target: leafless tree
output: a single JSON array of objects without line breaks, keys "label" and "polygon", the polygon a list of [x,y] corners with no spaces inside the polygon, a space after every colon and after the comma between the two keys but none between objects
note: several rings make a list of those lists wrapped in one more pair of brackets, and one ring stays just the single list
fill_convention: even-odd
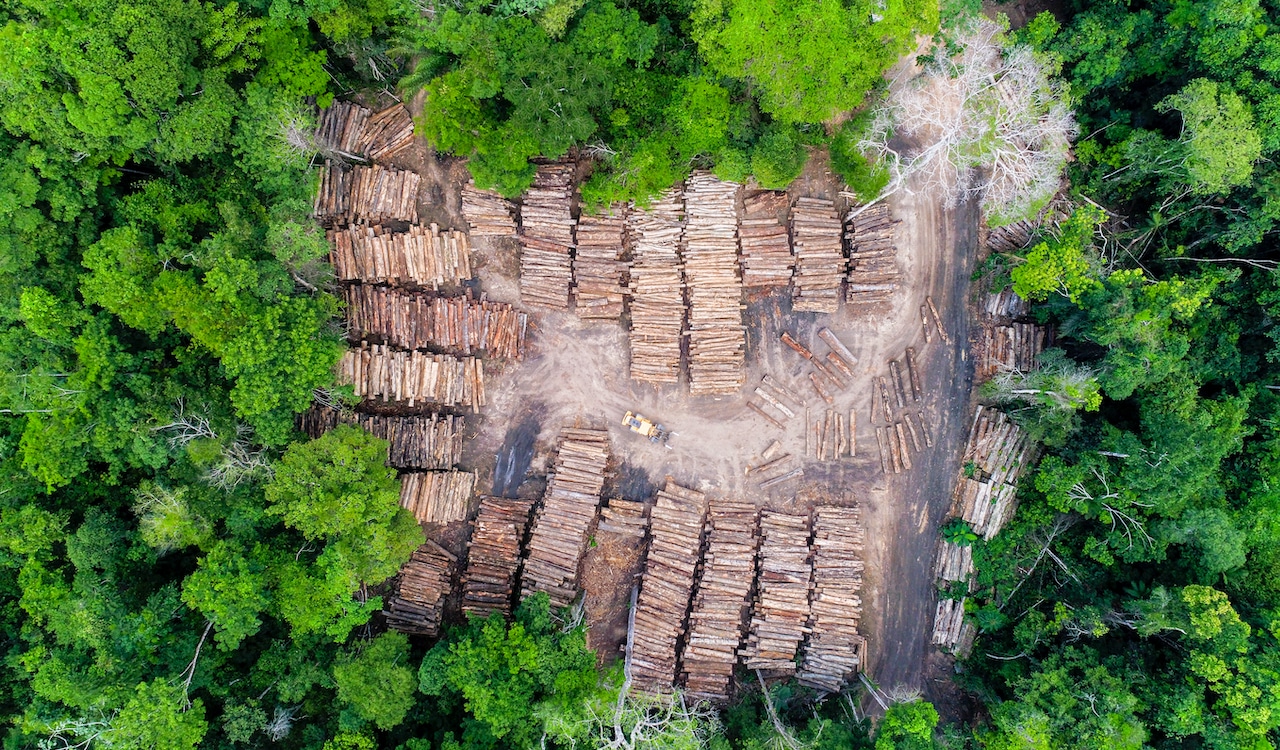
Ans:
[{"label": "leafless tree", "polygon": [[[891,178],[880,198],[911,185],[943,195],[948,205],[978,197],[989,218],[1005,222],[1027,217],[1048,203],[1058,188],[1071,143],[1078,131],[1062,84],[1050,79],[1047,64],[1025,45],[1007,46],[1001,25],[982,19],[958,31],[954,40],[957,55],[938,49],[923,67],[902,66],[891,82],[887,99],[873,115],[871,126],[859,147],[889,170]],[[902,147],[895,136],[903,136],[910,147]]]},{"label": "leafless tree", "polygon": [[226,446],[219,461],[206,472],[205,480],[218,488],[229,491],[246,481],[261,478],[269,478],[272,474],[272,468],[264,448],[255,448],[251,440],[251,431],[246,425],[237,425],[237,438]]},{"label": "leafless tree", "polygon": [[113,722],[117,712],[105,713],[99,711],[93,718],[84,717],[64,720],[47,726],[48,736],[38,742],[37,747],[41,750],[87,750],[96,744],[107,744],[105,738],[113,729]]},{"label": "leafless tree", "polygon": [[152,428],[154,432],[168,432],[168,441],[171,447],[176,449],[184,447],[193,441],[199,439],[215,439],[217,435],[210,425],[209,420],[203,415],[188,412],[184,399],[179,398],[174,408],[171,422]]},{"label": "leafless tree", "polygon": [[274,742],[279,742],[289,735],[299,707],[285,707],[277,705],[273,717],[262,727],[262,731]]}]

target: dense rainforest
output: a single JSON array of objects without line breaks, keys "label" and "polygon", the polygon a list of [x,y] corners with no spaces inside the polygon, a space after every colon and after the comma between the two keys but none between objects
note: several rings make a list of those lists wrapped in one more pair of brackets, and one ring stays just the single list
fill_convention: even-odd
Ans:
[{"label": "dense rainforest", "polygon": [[[870,199],[897,184],[890,129],[873,115],[891,93],[883,74],[922,37],[935,39],[920,64],[962,81],[959,42],[977,7],[912,0],[500,0],[496,3],[302,0],[6,0],[0,7],[0,670],[5,748],[322,748],[326,750],[565,747],[762,748],[1272,748],[1280,725],[1280,469],[1278,365],[1276,222],[1280,221],[1280,8],[1268,1],[1076,2],[997,40],[1030,51],[1080,125],[1067,174],[1069,217],[1020,254],[988,258],[980,281],[1013,286],[1059,334],[1041,371],[999,379],[983,395],[1000,402],[1044,444],[1013,524],[991,542],[972,540],[979,573],[970,602],[980,637],[956,677],[982,704],[970,723],[945,725],[924,701],[896,703],[872,730],[848,699],[821,702],[793,686],[751,692],[721,716],[692,705],[625,694],[617,666],[598,669],[580,626],[535,596],[509,622],[475,620],[429,645],[370,626],[382,600],[370,594],[422,541],[416,522],[400,506],[382,441],[351,427],[309,441],[294,430],[294,415],[316,400],[342,401],[331,374],[344,345],[322,231],[308,216],[315,177],[314,113],[337,96],[385,88],[424,98],[419,128],[439,151],[465,157],[476,182],[514,196],[531,182],[530,157],[583,153],[598,165],[581,192],[587,204],[648,199],[697,167],[784,188],[819,148],[858,195]],[[981,136],[952,148],[956,168],[999,170]]]}]

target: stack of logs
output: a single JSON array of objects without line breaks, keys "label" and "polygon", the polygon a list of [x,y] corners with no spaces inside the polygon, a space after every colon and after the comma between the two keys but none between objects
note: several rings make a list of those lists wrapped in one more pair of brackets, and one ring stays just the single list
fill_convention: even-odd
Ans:
[{"label": "stack of logs", "polygon": [[797,669],[794,660],[804,635],[810,611],[809,600],[812,573],[809,546],[810,529],[808,517],[766,511],[761,516],[757,584],[749,637],[741,653],[749,670],[760,670],[766,677],[791,677]]},{"label": "stack of logs", "polygon": [[1034,324],[1015,322],[1009,325],[996,325],[984,326],[983,356],[978,365],[976,374],[979,379],[986,379],[1002,372],[1029,373],[1039,367],[1039,356],[1046,343],[1048,328]]},{"label": "stack of logs", "polygon": [[528,315],[502,303],[475,300],[470,297],[433,297],[380,287],[361,285],[347,288],[344,293],[350,334],[354,338],[375,338],[396,346],[411,349],[440,349],[451,353],[468,355],[483,350],[491,357],[517,359],[523,354]]},{"label": "stack of logs", "polygon": [[366,343],[359,348],[346,350],[339,364],[338,384],[354,386],[354,395],[363,399],[380,399],[385,402],[406,402],[409,407],[422,403],[469,408],[476,412],[485,404],[483,364],[475,357],[456,358],[450,355],[425,353],[414,351],[393,350],[384,345],[370,345]]},{"label": "stack of logs", "polygon": [[364,155],[373,160],[389,158],[410,145],[413,135],[413,121],[407,109],[398,103],[370,116],[370,110],[351,102],[336,102],[328,108],[321,110],[315,138],[316,144],[321,151],[332,152],[348,158]]},{"label": "stack of logs", "polygon": [[838,692],[849,677],[858,671],[865,660],[865,638],[860,634],[861,600],[859,593],[862,587],[864,531],[857,506],[849,508],[825,506],[817,508],[814,515],[813,564],[813,592],[809,625],[810,634],[797,676],[800,684],[831,693]]},{"label": "stack of logs", "polygon": [[321,183],[313,207],[313,215],[322,222],[338,224],[360,222],[378,223],[392,220],[416,223],[418,219],[417,206],[417,193],[420,179],[418,173],[379,166],[358,166],[348,169],[340,164],[326,161],[321,177]]},{"label": "stack of logs", "polygon": [[1030,305],[1010,289],[1005,289],[997,293],[989,294],[984,304],[984,309],[987,315],[996,318],[1021,318],[1030,314]]},{"label": "stack of logs", "polygon": [[395,594],[389,598],[384,614],[388,627],[397,631],[434,638],[439,634],[443,601],[451,587],[450,582],[456,557],[435,542],[429,540],[417,549],[399,573]]},{"label": "stack of logs", "polygon": [[1036,230],[1036,225],[1024,219],[989,230],[987,238],[987,246],[992,252],[1002,254],[1015,253],[1027,247],[1030,243]]},{"label": "stack of logs", "polygon": [[597,533],[611,533],[623,536],[642,538],[647,534],[649,523],[647,505],[642,502],[630,501],[617,498],[608,500],[608,505],[602,508],[600,512],[600,520],[597,527]]},{"label": "stack of logs", "polygon": [[401,475],[400,505],[411,512],[419,522],[445,524],[464,519],[469,511],[471,498],[475,487],[476,476],[473,472],[450,471],[430,471],[426,472],[407,472]]},{"label": "stack of logs", "polygon": [[706,499],[702,493],[687,489],[668,481],[665,488],[657,493],[650,517],[650,545],[641,586],[634,613],[633,646],[630,659],[630,670],[634,687],[642,692],[653,693],[670,692],[677,674],[677,645],[684,632],[685,619],[689,609],[695,569],[697,565],[706,510]]},{"label": "stack of logs", "polygon": [[310,437],[315,438],[341,424],[356,425],[389,442],[388,466],[397,468],[430,470],[449,469],[461,459],[463,418],[459,416],[439,415],[401,417],[372,415],[316,406],[299,416],[299,429]]},{"label": "stack of logs", "polygon": [[846,237],[850,250],[850,264],[846,294],[846,301],[853,304],[871,304],[887,302],[899,284],[900,272],[897,264],[894,237],[895,225],[899,222],[892,219],[887,203],[879,203],[857,214],[851,213],[847,219]]},{"label": "stack of logs", "polygon": [[472,277],[469,242],[465,233],[448,230],[441,232],[437,224],[432,223],[428,229],[416,224],[412,225],[404,232],[390,232],[378,225],[356,225],[327,232],[331,248],[331,261],[337,280],[347,282],[409,284],[437,289],[443,284],[459,282]]},{"label": "stack of logs", "polygon": [[691,395],[735,393],[744,383],[745,335],[742,315],[742,286],[738,277],[736,199],[739,184],[719,180],[709,173],[696,171],[686,183],[686,218],[682,258],[685,283],[688,289],[689,383]]},{"label": "stack of logs", "polygon": [[577,595],[578,567],[599,502],[609,455],[608,433],[602,430],[564,429],[561,434],[559,451],[542,506],[533,525],[521,579],[522,599],[540,591],[548,592],[553,607],[567,607]]},{"label": "stack of logs", "polygon": [[834,405],[833,394],[847,389],[854,380],[853,369],[858,361],[842,342],[826,327],[819,330],[819,337],[826,343],[830,350],[825,358],[821,358],[786,332],[780,334],[780,341],[809,362],[814,371],[808,373],[808,378],[818,396],[829,405]]},{"label": "stack of logs", "polygon": [[576,293],[576,313],[583,319],[616,321],[622,316],[625,290],[623,276],[627,264],[623,260],[626,224],[625,213],[620,210],[611,210],[601,215],[585,215],[580,218],[576,231],[577,246],[573,265]]},{"label": "stack of logs", "polygon": [[524,196],[521,210],[519,239],[521,247],[520,290],[524,303],[563,310],[568,310],[572,283],[572,254],[575,221],[571,214],[573,164],[547,164],[538,167],[533,186]]},{"label": "stack of logs", "polygon": [[956,488],[953,513],[963,518],[977,534],[988,540],[994,537],[1013,513],[1017,481],[1023,469],[1033,458],[1034,444],[1021,429],[1000,411],[980,406],[975,416],[962,464],[971,466],[971,470],[962,474]]},{"label": "stack of logs", "polygon": [[636,240],[630,278],[631,295],[630,374],[632,379],[655,384],[679,382],[684,310],[683,283],[677,253],[682,231],[680,218],[683,208],[683,197],[679,189],[672,189],[651,205],[650,210],[633,210],[628,217],[631,236]]},{"label": "stack of logs", "polygon": [[757,536],[758,511],[753,504],[733,501],[711,502],[707,524],[707,547],[689,619],[689,634],[681,659],[684,685],[687,694],[695,699],[721,701],[729,698],[729,688],[742,638],[749,592],[754,573]]},{"label": "stack of logs", "polygon": [[778,221],[779,213],[789,208],[789,198],[784,192],[764,191],[744,200],[745,213],[739,228],[741,248],[742,282],[745,287],[782,287],[790,284],[793,268],[795,263],[786,224]]},{"label": "stack of logs", "polygon": [[939,600],[936,611],[932,643],[941,647],[954,650],[958,652],[964,648],[962,642],[971,638],[974,631],[974,626],[964,620],[964,609],[965,599],[954,599],[946,598]]},{"label": "stack of logs", "polygon": [[481,500],[478,513],[472,525],[467,563],[462,581],[462,608],[465,613],[485,617],[496,611],[505,617],[510,614],[515,577],[519,566],[520,547],[526,530],[532,505],[532,501],[484,496]]},{"label": "stack of logs", "polygon": [[841,284],[844,276],[845,266],[841,235],[841,223],[836,213],[833,201],[818,198],[800,197],[792,210],[792,239],[795,250],[796,264],[793,291],[793,309],[798,312],[834,313],[838,309]]},{"label": "stack of logs", "polygon": [[477,189],[473,183],[463,187],[461,196],[462,212],[470,228],[470,235],[475,236],[502,237],[516,237],[516,223],[514,219],[514,204],[494,191]]}]

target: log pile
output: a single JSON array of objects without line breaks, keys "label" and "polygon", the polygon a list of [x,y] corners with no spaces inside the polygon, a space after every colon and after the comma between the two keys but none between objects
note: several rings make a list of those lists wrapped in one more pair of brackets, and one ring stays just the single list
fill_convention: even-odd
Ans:
[{"label": "log pile", "polygon": [[626,536],[642,538],[647,534],[649,521],[648,516],[648,507],[645,503],[614,498],[608,501],[608,505],[602,508],[600,512],[600,520],[597,527],[597,533],[610,533]]},{"label": "log pile", "polygon": [[991,229],[987,236],[987,246],[993,253],[1014,253],[1028,247],[1036,231],[1036,225],[1024,219],[1009,224]]},{"label": "log pile", "polygon": [[666,487],[657,493],[650,515],[650,545],[641,586],[634,613],[634,627],[630,666],[633,686],[643,693],[668,693],[674,685],[677,674],[677,644],[684,632],[685,619],[689,609],[707,505],[703,493],[687,489],[668,481]]},{"label": "log pile", "polygon": [[357,349],[348,349],[343,355],[338,368],[338,382],[342,385],[353,385],[356,397],[405,404],[411,407],[417,404],[432,404],[470,408],[476,412],[486,404],[482,361],[473,357],[458,358],[442,354],[428,354],[416,351],[393,350],[386,346],[366,344]]},{"label": "log pile", "polygon": [[481,500],[478,513],[472,524],[467,563],[462,579],[462,608],[465,613],[485,617],[497,611],[505,617],[510,614],[515,577],[519,566],[520,548],[527,526],[532,505],[532,501],[484,496]]},{"label": "log pile", "polygon": [[631,326],[629,341],[631,358],[630,373],[633,380],[651,383],[677,383],[679,379],[684,312],[683,280],[677,254],[682,232],[683,195],[677,188],[666,193],[647,210],[634,210],[628,215],[629,231],[635,242],[630,278],[631,303],[630,308]]},{"label": "log pile", "polygon": [[900,271],[897,264],[894,237],[895,225],[900,222],[892,218],[887,203],[879,203],[854,216],[852,211],[847,219],[846,237],[850,250],[850,265],[846,290],[846,301],[853,304],[871,304],[888,302],[900,280]]},{"label": "log pile", "polygon": [[817,508],[814,515],[813,564],[813,592],[809,624],[810,634],[797,676],[799,683],[830,694],[838,692],[849,677],[858,671],[865,660],[865,639],[860,633],[864,530],[857,507],[847,508],[826,506]]},{"label": "log pile", "polygon": [[984,306],[985,311],[989,316],[999,318],[1021,318],[1030,314],[1030,305],[1010,289],[1005,289],[997,293],[989,294],[986,299]]},{"label": "log pile", "polygon": [[700,395],[732,393],[739,390],[744,382],[745,332],[742,316],[742,287],[738,274],[738,249],[736,207],[738,184],[719,180],[709,173],[696,171],[686,183],[686,215],[682,261],[685,284],[688,290],[689,382],[691,395]]},{"label": "log pile", "polygon": [[840,289],[845,270],[841,233],[841,223],[836,213],[833,201],[818,198],[800,197],[792,209],[792,237],[796,259],[793,293],[793,309],[798,312],[834,313],[838,309]]},{"label": "log pile", "polygon": [[569,606],[577,594],[578,568],[599,503],[609,456],[608,432],[601,430],[567,429],[562,431],[558,454],[542,506],[534,522],[521,575],[522,599],[540,591],[548,592],[553,608]]},{"label": "log pile", "polygon": [[785,192],[765,191],[744,200],[745,213],[739,227],[741,250],[742,284],[747,287],[783,287],[790,283],[795,262],[786,225],[778,220],[779,213],[789,208],[789,199]]},{"label": "log pile", "polygon": [[979,405],[971,430],[962,465],[971,465],[969,471],[963,471],[956,488],[953,513],[963,518],[977,534],[988,540],[994,537],[1015,511],[1016,483],[1024,467],[1033,460],[1034,445],[1025,432],[1000,411]]},{"label": "log pile", "polygon": [[470,235],[475,236],[502,237],[515,237],[517,226],[514,217],[515,205],[495,191],[478,189],[472,184],[463,187],[461,197],[463,214],[470,228]]},{"label": "log pile", "polygon": [[372,415],[315,406],[298,417],[299,430],[313,439],[341,424],[357,425],[389,443],[388,466],[405,469],[440,470],[450,468],[460,461],[463,443],[463,417],[447,415],[411,416],[405,417]]},{"label": "log pile", "polygon": [[576,232],[577,247],[573,265],[576,294],[576,312],[580,318],[596,320],[617,320],[622,316],[625,290],[623,277],[627,264],[622,258],[625,251],[626,217],[622,210],[611,210],[606,213],[594,216],[584,215],[580,217]]},{"label": "log pile", "polygon": [[429,540],[411,554],[411,558],[400,571],[396,585],[396,593],[389,598],[384,613],[388,627],[401,632],[434,638],[438,636],[444,599],[450,590],[450,584],[456,557],[433,541]]},{"label": "log pile", "polygon": [[812,572],[809,543],[810,529],[808,517],[766,511],[761,516],[756,591],[749,635],[746,644],[740,652],[748,669],[761,670],[766,676],[789,677],[796,673],[794,660],[806,630],[810,612],[809,601]]},{"label": "log pile", "polygon": [[327,232],[331,250],[330,259],[338,281],[378,284],[413,285],[438,289],[442,284],[459,282],[471,278],[470,248],[466,233],[449,230],[441,231],[436,223],[426,228],[414,223],[405,232],[391,232],[378,225],[356,225]]},{"label": "log pile", "polygon": [[360,145],[365,128],[370,116],[370,110],[354,102],[334,101],[330,107],[320,110],[315,138],[316,147],[323,152],[332,152],[345,157],[356,157],[360,152]]},{"label": "log pile", "polygon": [[974,568],[972,556],[972,547],[967,545],[963,546],[953,543],[940,540],[935,571],[935,577],[946,582],[967,581]]},{"label": "log pile", "polygon": [[417,194],[420,178],[415,172],[380,166],[358,166],[348,169],[337,163],[326,161],[321,176],[321,183],[313,207],[313,216],[324,223],[339,224],[362,222],[379,223],[392,220],[417,223]]},{"label": "log pile", "polygon": [[413,142],[414,126],[411,115],[404,105],[396,103],[372,115],[365,123],[356,146],[357,153],[363,153],[374,161],[379,161],[393,156],[409,146]]},{"label": "log pile", "polygon": [[977,366],[977,378],[986,379],[1003,372],[1029,373],[1039,367],[1039,355],[1045,346],[1048,332],[1046,327],[1028,323],[1014,323],[1007,325],[984,326],[982,347],[983,355]]},{"label": "log pile", "polygon": [[681,656],[683,683],[687,695],[700,700],[722,701],[728,699],[730,684],[742,639],[750,589],[755,568],[755,556],[757,544],[758,511],[753,504],[733,501],[711,502],[706,527],[707,545],[689,619],[688,638]]},{"label": "log pile", "polygon": [[964,643],[971,641],[974,631],[973,626],[964,620],[964,611],[965,599],[960,600],[946,599],[939,600],[936,611],[932,643],[960,653],[965,649]]},{"label": "log pile", "polygon": [[470,501],[476,484],[476,476],[473,472],[451,471],[429,471],[425,472],[407,472],[401,475],[400,505],[411,512],[420,523],[432,523],[445,524],[465,519],[469,511]]},{"label": "log pile", "polygon": [[470,296],[452,297],[434,297],[381,287],[358,285],[344,289],[350,335],[354,338],[375,338],[393,345],[409,349],[437,349],[456,354],[468,355],[482,351],[495,358],[519,359],[523,354],[528,315],[502,303],[474,300]]},{"label": "log pile", "polygon": [[568,310],[572,283],[572,249],[574,245],[574,220],[571,213],[573,164],[546,164],[538,167],[533,185],[525,195],[521,206],[519,239],[521,247],[520,290],[522,299],[526,304]]}]

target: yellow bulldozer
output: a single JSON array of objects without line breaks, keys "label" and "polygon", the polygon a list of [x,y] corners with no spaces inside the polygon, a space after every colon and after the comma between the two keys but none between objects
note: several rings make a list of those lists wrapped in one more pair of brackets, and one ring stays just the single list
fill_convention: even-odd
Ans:
[{"label": "yellow bulldozer", "polygon": [[622,425],[632,431],[647,438],[654,443],[665,443],[669,438],[671,434],[663,425],[655,423],[638,413],[627,411],[622,420]]}]

